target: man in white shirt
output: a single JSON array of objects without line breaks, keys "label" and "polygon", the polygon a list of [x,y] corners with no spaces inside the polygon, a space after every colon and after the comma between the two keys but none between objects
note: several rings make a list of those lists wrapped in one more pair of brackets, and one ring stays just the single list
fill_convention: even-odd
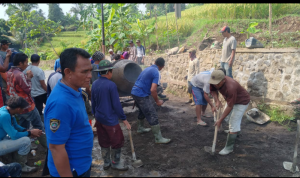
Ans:
[{"label": "man in white shirt", "polygon": [[194,100],[196,105],[197,125],[206,126],[208,125],[203,121],[201,120],[201,116],[208,117],[212,117],[205,113],[207,106],[208,103],[211,106],[212,110],[213,113],[215,110],[214,106],[210,99],[208,95],[210,92],[210,86],[209,82],[211,75],[211,74],[214,70],[214,68],[213,68],[209,71],[207,71],[201,72],[192,78],[190,82],[192,86],[192,92]]},{"label": "man in white shirt", "polygon": [[143,65],[141,64],[144,63],[145,49],[143,45],[142,47],[140,40],[136,40],[137,48],[136,46],[137,52],[137,56],[136,54],[137,58],[137,62],[139,65]]},{"label": "man in white shirt", "polygon": [[232,78],[233,78],[232,73],[232,66],[235,59],[236,48],[237,44],[235,37],[230,34],[230,29],[228,26],[224,26],[221,30],[220,33],[222,33],[223,37],[225,37],[223,41],[222,53],[221,60],[221,67],[225,69],[226,71],[226,75]]}]

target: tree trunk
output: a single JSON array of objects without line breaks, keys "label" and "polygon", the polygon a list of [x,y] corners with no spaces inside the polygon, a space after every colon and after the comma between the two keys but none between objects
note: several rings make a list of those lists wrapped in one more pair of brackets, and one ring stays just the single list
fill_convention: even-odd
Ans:
[{"label": "tree trunk", "polygon": [[178,30],[177,17],[175,15],[176,25],[177,34],[178,42],[178,49],[180,47],[179,42]]},{"label": "tree trunk", "polygon": [[156,25],[156,34],[157,48],[157,52],[159,49],[158,40],[157,29],[158,29],[157,25],[157,21],[156,8],[155,9],[155,15],[156,23],[155,21]]},{"label": "tree trunk", "polygon": [[270,2],[269,7],[269,31],[271,39],[272,48],[273,48],[273,44],[272,41],[273,43],[272,36],[272,5]]},{"label": "tree trunk", "polygon": [[56,54],[58,56],[59,58],[59,56],[55,50],[51,42],[45,34],[45,36],[46,38],[50,44],[53,50]]},{"label": "tree trunk", "polygon": [[170,45],[168,31],[168,26],[167,13],[167,9],[165,4],[166,14],[166,19],[167,31],[167,35],[169,47],[170,50]]}]

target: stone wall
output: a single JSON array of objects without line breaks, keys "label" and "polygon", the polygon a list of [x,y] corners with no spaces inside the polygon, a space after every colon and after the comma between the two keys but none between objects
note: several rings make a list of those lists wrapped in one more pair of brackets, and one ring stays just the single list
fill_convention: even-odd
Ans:
[{"label": "stone wall", "polygon": [[[250,93],[252,100],[265,98],[267,101],[280,104],[289,102],[300,97],[300,93],[299,89],[300,85],[300,49],[296,48],[264,49],[265,48],[255,49],[247,49],[241,48],[236,50],[236,57],[233,66],[233,78],[241,84]],[[168,91],[176,95],[183,97],[187,96],[186,92],[187,90],[187,81],[185,77],[187,73],[189,58],[187,52],[182,54],[172,55],[152,55],[145,57],[145,65],[154,64],[155,59],[158,57],[163,57],[166,61],[165,68],[161,71],[162,81],[168,83]],[[197,51],[196,55],[200,61],[200,71],[208,70],[215,66],[219,69],[220,65],[221,50],[209,49],[210,50]]]}]

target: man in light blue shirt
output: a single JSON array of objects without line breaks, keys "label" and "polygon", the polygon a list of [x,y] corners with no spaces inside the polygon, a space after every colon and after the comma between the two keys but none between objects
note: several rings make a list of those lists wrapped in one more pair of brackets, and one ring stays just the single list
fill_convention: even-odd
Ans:
[{"label": "man in light blue shirt", "polygon": [[[157,87],[160,83],[159,84],[160,76],[159,71],[162,70],[165,64],[165,60],[162,58],[158,58],[155,62],[155,64],[147,68],[140,74],[133,87],[131,93],[136,105],[139,109],[138,124],[138,133],[142,133],[149,132],[152,128],[152,131],[155,137],[155,143],[168,143],[172,140],[163,138],[161,134],[160,127],[156,110],[153,101],[154,100],[159,107],[163,104],[163,101],[158,99],[157,92]],[[151,125],[151,129],[144,128],[144,119],[146,118],[150,125]]]}]

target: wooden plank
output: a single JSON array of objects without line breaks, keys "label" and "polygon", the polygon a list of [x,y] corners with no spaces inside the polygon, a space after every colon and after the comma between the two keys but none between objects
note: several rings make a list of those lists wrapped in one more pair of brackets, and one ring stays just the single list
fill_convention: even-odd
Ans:
[{"label": "wooden plank", "polygon": [[238,53],[300,53],[300,48],[256,48],[252,49],[244,48],[237,48],[236,51]]}]

